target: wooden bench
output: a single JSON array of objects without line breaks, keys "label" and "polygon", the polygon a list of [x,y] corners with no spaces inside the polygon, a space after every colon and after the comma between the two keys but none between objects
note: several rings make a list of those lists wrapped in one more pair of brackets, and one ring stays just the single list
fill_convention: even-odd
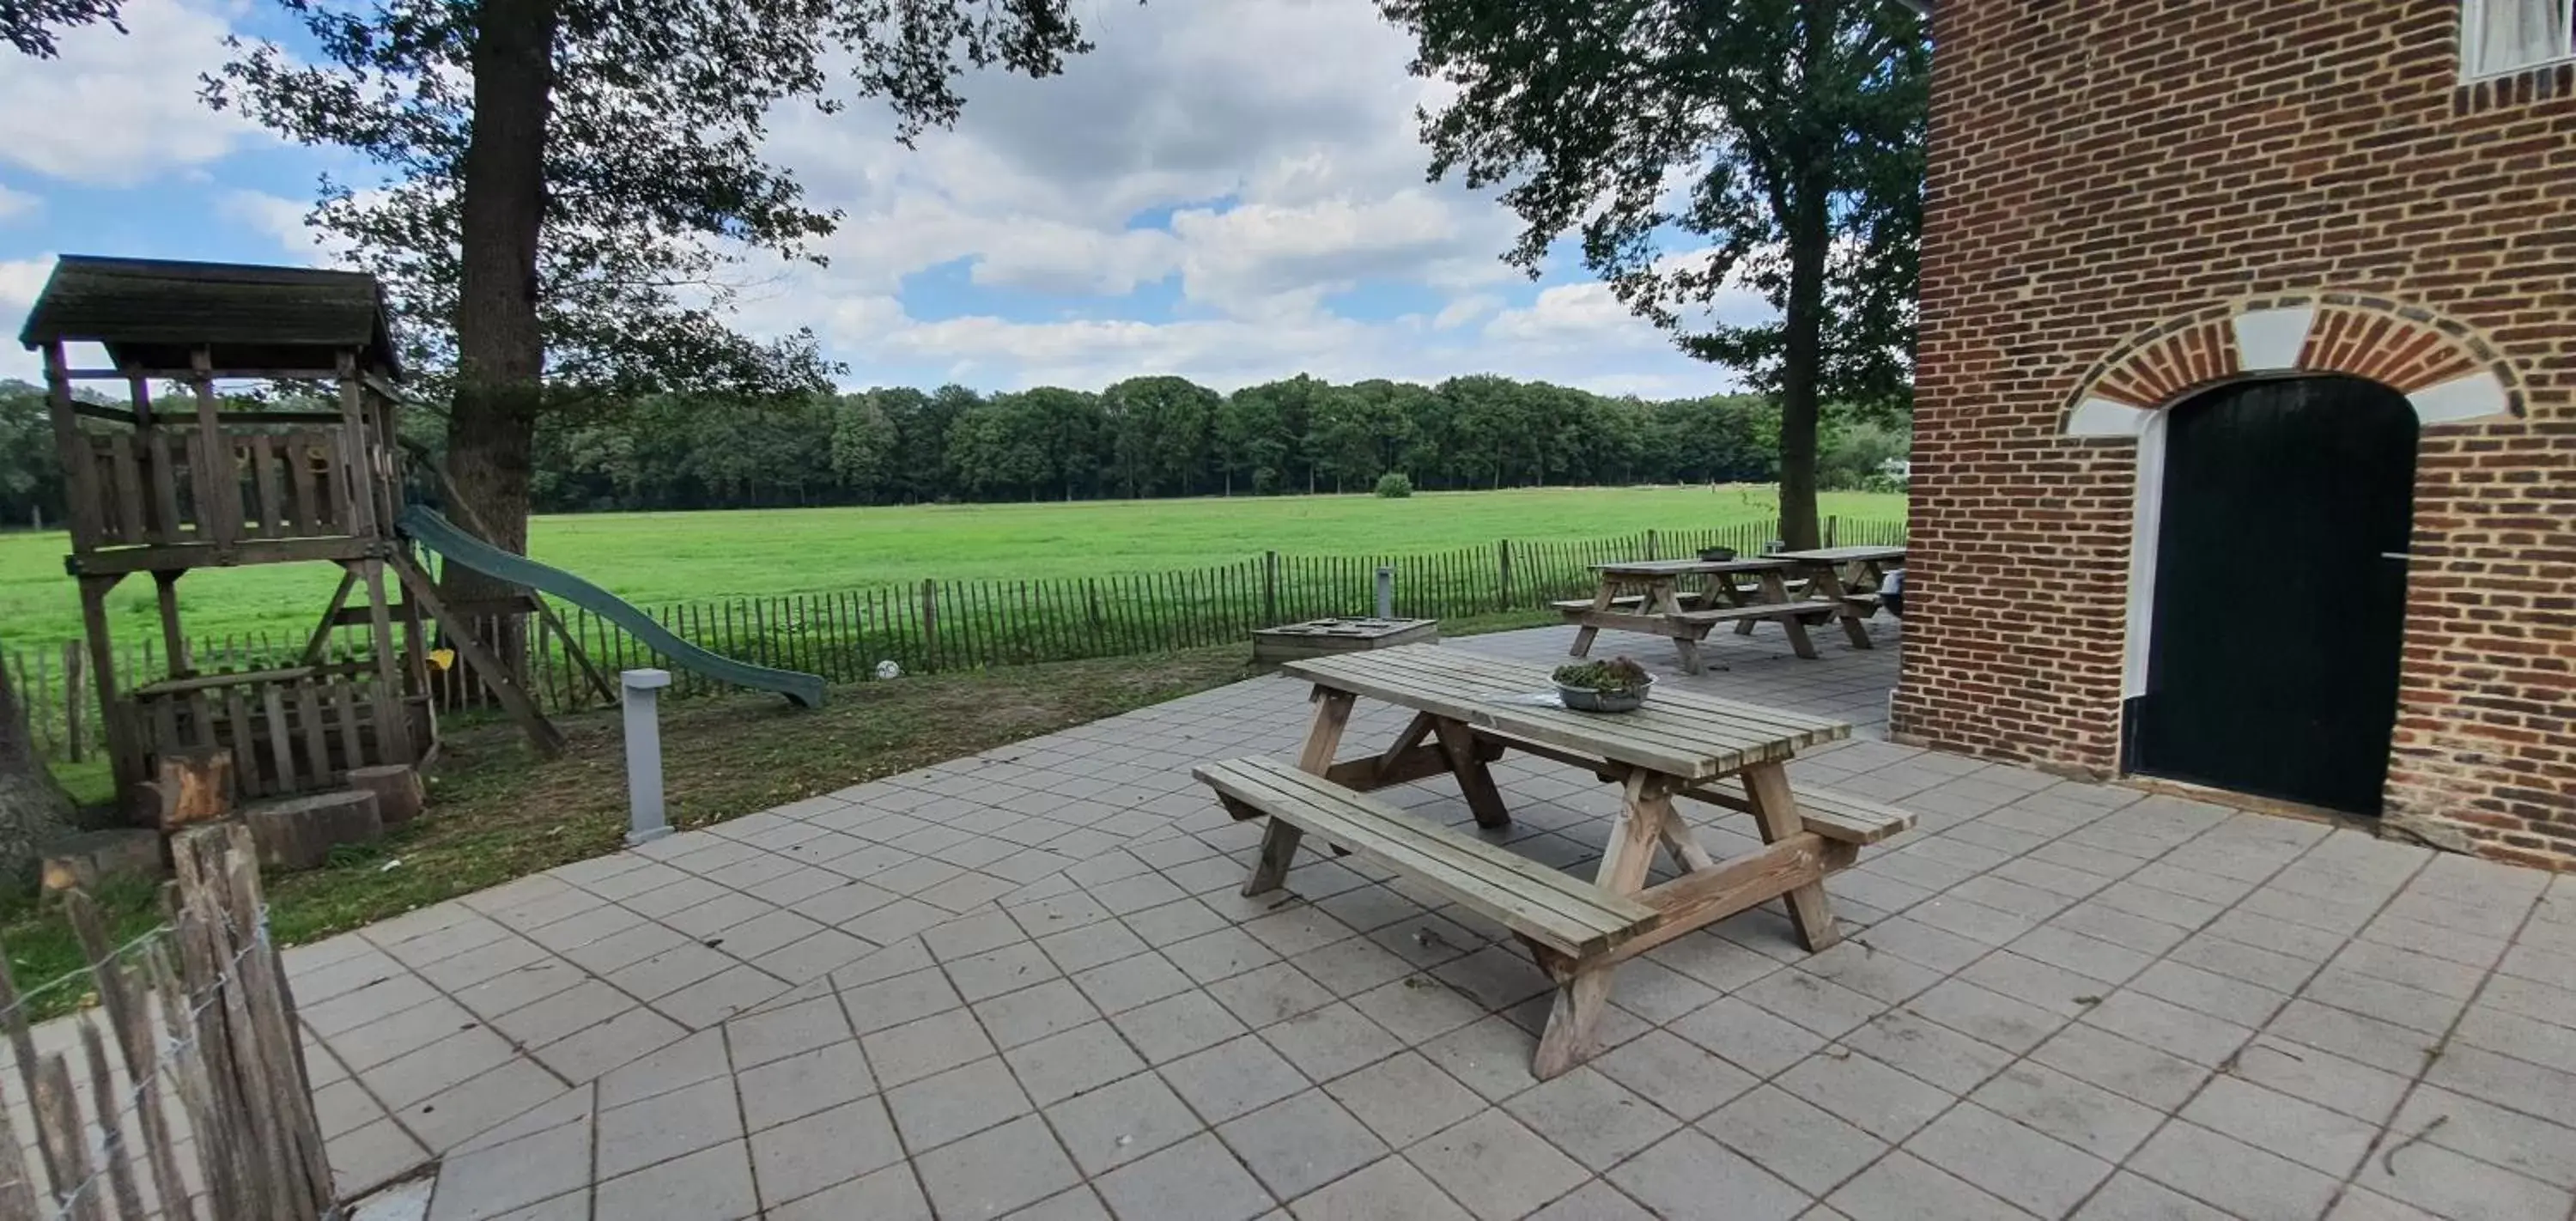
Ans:
[{"label": "wooden bench", "polygon": [[[1806,784],[1792,786],[1803,826],[1821,838],[1856,845],[1874,844],[1915,826],[1915,814],[1876,801]],[[1721,778],[1677,790],[1676,795],[1747,813],[1754,810],[1740,780]]]},{"label": "wooden bench", "polygon": [[[1568,613],[1588,612],[1594,610],[1594,598],[1577,598],[1551,601],[1551,605],[1561,612]],[[1644,595],[1631,595],[1614,596],[1610,609],[1637,613],[1641,612],[1646,600]],[[1697,605],[1705,601],[1705,595],[1695,591],[1682,591],[1676,595],[1679,602],[1685,606]]]},{"label": "wooden bench", "polygon": [[1267,758],[1248,758],[1196,766],[1192,775],[1212,787],[1237,820],[1272,819],[1261,858],[1241,892],[1250,897],[1282,886],[1302,834],[1308,833],[1398,872],[1505,926],[1517,935],[1579,962],[1596,958],[1661,923],[1662,913],[1642,903],[1604,892],[1589,883],[1504,849],[1421,819],[1285,763]]}]

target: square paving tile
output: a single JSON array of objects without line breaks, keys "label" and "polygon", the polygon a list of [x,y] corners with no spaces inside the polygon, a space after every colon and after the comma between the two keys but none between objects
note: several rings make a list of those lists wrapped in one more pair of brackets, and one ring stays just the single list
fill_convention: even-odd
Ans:
[{"label": "square paving tile", "polygon": [[1802,1100],[1771,1086],[1760,1087],[1718,1110],[1698,1123],[1700,1131],[1748,1158],[1772,1174],[1810,1193],[1827,1192],[1883,1154],[1889,1146],[1879,1139]]},{"label": "square paving tile", "polygon": [[591,1133],[587,1124],[564,1125],[486,1149],[453,1155],[442,1166],[432,1205],[430,1221],[481,1221],[583,1186],[591,1181]]},{"label": "square paving tile", "polygon": [[1205,1127],[1157,1074],[1141,1073],[1046,1107],[1046,1114],[1074,1160],[1087,1175],[1096,1175],[1203,1131]]},{"label": "square paving tile", "polygon": [[1483,1100],[1420,1054],[1407,1052],[1325,1084],[1324,1090],[1392,1146],[1404,1147],[1483,1110]]},{"label": "square paving tile", "polygon": [[1404,1151],[1406,1158],[1482,1221],[1521,1217],[1573,1189],[1589,1176],[1584,1168],[1499,1109],[1488,1109],[1421,1140]]},{"label": "square paving tile", "polygon": [[772,1206],[766,1214],[770,1221],[932,1221],[932,1212],[909,1165],[894,1165],[783,1205]]},{"label": "square paving tile", "polygon": [[752,1132],[872,1094],[875,1084],[858,1043],[854,1040],[829,1045],[746,1069],[736,1077],[747,1124]]},{"label": "square paving tile", "polygon": [[1098,1176],[1092,1184],[1113,1211],[1123,1218],[1189,1218],[1193,1221],[1245,1221],[1271,1210],[1274,1200],[1213,1134],[1203,1134]]},{"label": "square paving tile", "polygon": [[763,1200],[792,1200],[901,1161],[904,1153],[880,1100],[865,1098],[766,1129],[750,1137],[753,1168]]},{"label": "square paving tile", "polygon": [[597,1215],[627,1221],[735,1221],[755,1215],[757,1208],[750,1163],[745,1143],[733,1141],[668,1161],[657,1163],[622,1177],[603,1180],[596,1189]]},{"label": "square paving tile", "polygon": [[2066,1215],[2112,1172],[2112,1164],[1970,1102],[1951,1109],[1907,1142],[1906,1150],[1970,1183],[2046,1218]]},{"label": "square paving tile", "polygon": [[1471,1216],[1402,1157],[1389,1157],[1292,1202],[1289,1209],[1297,1221],[1471,1221]]},{"label": "square paving tile", "polygon": [[1511,1098],[1504,1106],[1516,1119],[1591,1169],[1601,1171],[1657,1141],[1678,1127],[1680,1122],[1650,1102],[1590,1068],[1579,1067]]},{"label": "square paving tile", "polygon": [[1589,1062],[1588,1067],[1623,1085],[1684,1121],[1696,1120],[1751,1088],[1757,1079],[1708,1050],[1661,1030],[1650,1030],[1622,1042]]},{"label": "square paving tile", "polygon": [[979,1025],[961,1015],[942,1014],[867,1034],[861,1040],[872,1072],[883,1087],[891,1088],[993,1054],[995,1049]]},{"label": "square paving tile", "polygon": [[916,1157],[913,1165],[939,1217],[998,1217],[1076,1185],[1079,1175],[1041,1118],[1028,1116]]},{"label": "square paving tile", "polygon": [[1219,1126],[1217,1133],[1272,1193],[1282,1200],[1301,1196],[1385,1155],[1389,1147],[1321,1090],[1310,1090]]},{"label": "square paving tile", "polygon": [[2251,1221],[2292,1217],[2311,1218],[2322,1214],[2338,1186],[2335,1179],[2194,1124],[2178,1120],[2166,1124],[2124,1166],[2172,1188]]},{"label": "square paving tile", "polygon": [[1241,1037],[1168,1063],[1157,1070],[1181,1097],[1209,1122],[1222,1122],[1302,1091],[1310,1083],[1291,1065],[1257,1038]]},{"label": "square paving tile", "polygon": [[1805,1211],[1811,1202],[1808,1195],[1696,1131],[1684,1129],[1610,1172],[1608,1180],[1642,1203],[1657,1217],[1680,1221],[1784,1221]]},{"label": "square paving tile", "polygon": [[1883,1140],[1900,1142],[1952,1103],[1954,1096],[1849,1049],[1830,1049],[1801,1062],[1777,1079],[1778,1087],[1828,1111]]},{"label": "square paving tile", "polygon": [[732,1079],[718,1078],[600,1112],[598,1120],[600,1178],[607,1179],[675,1157],[743,1137],[742,1120]]},{"label": "square paving tile", "polygon": [[2114,1160],[2125,1159],[2161,1123],[2162,1113],[2138,1102],[2040,1064],[2026,1062],[2009,1067],[1970,1095],[1970,1100],[2101,1157]]},{"label": "square paving tile", "polygon": [[1191,990],[1111,1015],[1110,1020],[1148,1061],[1159,1065],[1236,1037],[1248,1028],[1204,991]]},{"label": "square paving tile", "polygon": [[1301,1013],[1260,1029],[1260,1036],[1312,1080],[1326,1080],[1402,1051],[1401,1043],[1349,1005],[1338,1003]]},{"label": "square paving tile", "polygon": [[1032,1098],[1043,1106],[1143,1070],[1147,1067],[1108,1022],[1095,1022],[1025,1044],[1005,1052],[1006,1060]]}]

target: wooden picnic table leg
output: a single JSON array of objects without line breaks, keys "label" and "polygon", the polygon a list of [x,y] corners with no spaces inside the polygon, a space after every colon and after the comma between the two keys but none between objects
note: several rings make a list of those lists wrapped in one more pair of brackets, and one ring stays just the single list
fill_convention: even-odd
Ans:
[{"label": "wooden picnic table leg", "polygon": [[[1646,613],[1679,616],[1683,611],[1674,578],[1664,577],[1650,584],[1642,610]],[[1696,638],[1677,633],[1672,637],[1681,666],[1686,674],[1699,675],[1705,673]],[[1673,624],[1678,628],[1680,623],[1676,619]]]},{"label": "wooden picnic table leg", "polygon": [[[1603,573],[1591,608],[1595,613],[1607,611],[1614,605],[1616,598],[1616,582],[1609,574]],[[1599,632],[1599,627],[1586,624],[1579,629],[1568,654],[1574,657],[1586,657]]]},{"label": "wooden picnic table leg", "polygon": [[[1606,962],[1581,963],[1525,940],[1540,966],[1558,986],[1532,1065],[1533,1076],[1543,1080],[1559,1076],[1589,1057],[1594,1048],[1595,1033],[1611,992],[1615,966]],[[1658,774],[1634,768],[1622,780],[1622,813],[1613,829],[1594,885],[1615,894],[1632,895],[1642,890],[1657,848],[1678,819],[1670,798],[1671,780]]]},{"label": "wooden picnic table leg", "polygon": [[[1774,843],[1805,830],[1783,763],[1766,761],[1746,768],[1741,775],[1763,842]],[[1841,939],[1821,880],[1791,890],[1784,898],[1799,941],[1810,952],[1822,951]]]},{"label": "wooden picnic table leg", "polygon": [[[1348,725],[1355,699],[1353,694],[1318,686],[1309,695],[1317,710],[1300,757],[1299,768],[1320,776],[1329,770]],[[1281,887],[1303,837],[1302,830],[1281,819],[1268,819],[1256,868],[1239,893],[1250,897]]]},{"label": "wooden picnic table leg", "polygon": [[1850,644],[1856,649],[1870,649],[1874,647],[1860,618],[1843,599],[1849,591],[1836,567],[1831,564],[1816,565],[1812,581],[1823,589],[1836,621],[1840,623]]},{"label": "wooden picnic table leg", "polygon": [[[1779,615],[1776,620],[1781,626],[1796,656],[1810,660],[1819,659],[1820,655],[1808,633],[1806,624],[1795,611]],[[1765,600],[1772,604],[1787,604],[1792,602],[1785,580],[1776,572],[1764,572],[1759,577]],[[1748,620],[1738,625],[1749,634],[1753,622]]]},{"label": "wooden picnic table leg", "polygon": [[1471,730],[1462,723],[1444,718],[1433,718],[1432,729],[1478,825],[1488,829],[1499,829],[1511,825],[1510,814]]},{"label": "wooden picnic table leg", "polygon": [[1614,967],[1606,964],[1581,965],[1540,947],[1533,947],[1541,967],[1558,986],[1532,1065],[1533,1076],[1541,1080],[1553,1079],[1575,1067],[1592,1054],[1596,1031],[1610,995]]}]

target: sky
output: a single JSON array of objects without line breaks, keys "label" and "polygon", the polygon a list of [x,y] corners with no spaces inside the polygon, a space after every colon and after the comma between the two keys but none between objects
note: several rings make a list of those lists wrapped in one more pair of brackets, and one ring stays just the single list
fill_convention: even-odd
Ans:
[{"label": "sky", "polygon": [[[902,148],[884,111],[861,105],[831,117],[800,109],[775,114],[767,154],[802,180],[812,204],[846,213],[820,270],[764,260],[748,269],[737,325],[764,337],[811,326],[851,387],[959,382],[989,391],[1050,384],[1092,389],[1129,376],[1176,373],[1224,390],[1303,372],[1342,382],[1377,376],[1426,382],[1480,371],[1659,398],[1732,389],[1728,372],[1683,356],[1561,253],[1535,282],[1500,260],[1518,225],[1492,195],[1430,180],[1413,115],[1441,86],[1407,76],[1410,42],[1362,0],[1075,0],[1096,50],[1048,80],[973,78],[961,122]],[[338,151],[293,146],[196,100],[197,77],[222,62],[226,35],[279,35],[277,11],[258,0],[134,0],[124,36],[102,26],[69,32],[57,60],[0,59],[0,322],[12,338],[57,253],[329,265],[331,257],[302,225],[321,175],[369,182],[369,168]],[[0,342],[0,377],[34,377],[35,355]],[[1720,301],[1719,317],[1760,317],[1750,298]]]}]

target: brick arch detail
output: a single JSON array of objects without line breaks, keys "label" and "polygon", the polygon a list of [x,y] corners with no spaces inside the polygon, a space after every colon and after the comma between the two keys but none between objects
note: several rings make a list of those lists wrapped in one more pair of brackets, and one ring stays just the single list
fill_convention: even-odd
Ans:
[{"label": "brick arch detail", "polygon": [[2227,303],[2171,320],[2121,345],[2086,372],[2062,414],[2063,433],[2072,437],[2135,438],[2155,413],[2201,389],[2242,378],[2299,373],[2340,373],[2377,381],[2405,393],[2425,426],[2522,416],[2524,391],[2511,364],[2469,326],[2422,308],[2343,292]]}]

